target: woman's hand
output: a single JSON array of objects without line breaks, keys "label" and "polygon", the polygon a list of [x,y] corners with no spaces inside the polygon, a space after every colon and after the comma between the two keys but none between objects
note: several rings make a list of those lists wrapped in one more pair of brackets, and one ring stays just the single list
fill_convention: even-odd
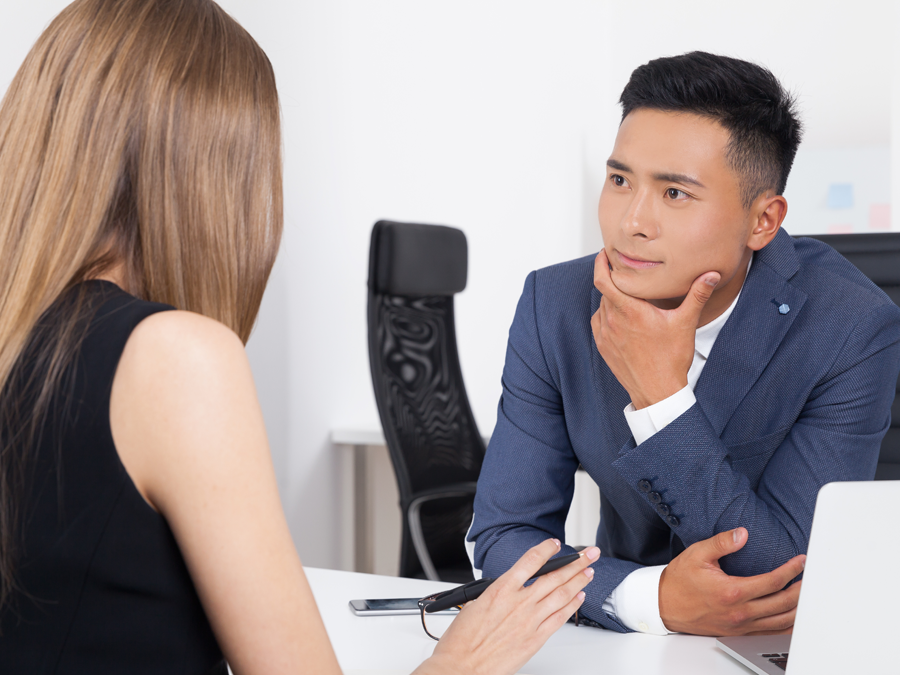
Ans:
[{"label": "woman's hand", "polygon": [[502,675],[514,673],[529,660],[558,629],[578,610],[584,599],[583,589],[593,578],[593,570],[588,566],[599,558],[601,552],[595,547],[587,548],[579,559],[560,569],[539,578],[527,588],[523,586],[542,565],[561,549],[558,540],[550,539],[530,549],[513,567],[494,582],[478,600],[468,604],[462,609],[436,647],[433,655],[413,675],[447,675],[454,673]]}]

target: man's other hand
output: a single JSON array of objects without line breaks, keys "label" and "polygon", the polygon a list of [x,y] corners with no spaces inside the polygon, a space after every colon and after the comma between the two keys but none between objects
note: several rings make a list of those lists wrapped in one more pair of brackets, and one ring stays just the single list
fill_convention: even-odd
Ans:
[{"label": "man's other hand", "polygon": [[615,286],[610,274],[607,254],[603,249],[595,260],[594,285],[602,294],[601,305],[590,321],[597,348],[616,378],[629,394],[636,410],[647,407],[665,399],[687,386],[687,375],[693,360],[695,334],[703,308],[720,280],[720,275],[715,272],[705,273],[695,280],[681,305],[676,309],[668,310],[660,309],[646,301],[625,294]]},{"label": "man's other hand", "polygon": [[804,570],[806,555],[799,555],[769,573],[751,577],[735,577],[727,575],[719,566],[719,559],[742,548],[748,539],[746,528],[737,528],[696,543],[689,547],[673,560],[662,573],[659,585],[659,600],[660,616],[668,631],[713,636],[790,633],[793,627],[802,581],[787,588],[784,587]]}]

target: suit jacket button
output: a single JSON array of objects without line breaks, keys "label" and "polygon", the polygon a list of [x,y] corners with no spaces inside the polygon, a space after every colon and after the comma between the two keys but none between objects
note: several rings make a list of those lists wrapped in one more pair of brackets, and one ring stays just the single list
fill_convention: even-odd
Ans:
[{"label": "suit jacket button", "polygon": [[680,523],[679,519],[675,515],[670,515],[666,517],[667,524],[671,527],[678,527]]},{"label": "suit jacket button", "polygon": [[643,479],[637,482],[637,486],[639,490],[643,493],[649,493],[652,488],[650,481],[646,480],[647,479]]},{"label": "suit jacket button", "polygon": [[648,495],[649,500],[652,504],[656,505],[660,504],[662,500],[661,495],[657,492],[650,492]]},{"label": "suit jacket button", "polygon": [[671,511],[670,507],[666,503],[661,503],[656,506],[656,512],[661,516],[665,518],[670,515]]}]

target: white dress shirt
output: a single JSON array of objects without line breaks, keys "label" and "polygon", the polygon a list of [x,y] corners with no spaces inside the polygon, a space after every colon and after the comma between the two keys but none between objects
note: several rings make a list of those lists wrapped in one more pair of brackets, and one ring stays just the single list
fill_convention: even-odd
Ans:
[{"label": "white dress shirt", "polygon": [[[717,337],[736,306],[740,293],[724,313],[709,323],[697,329],[695,336],[695,350],[692,363],[688,373],[688,385],[668,398],[640,410],[636,410],[630,402],[623,412],[637,446],[663,429],[693,406],[696,400],[693,392]],[[612,592],[603,603],[605,613],[615,616],[630,630],[663,636],[669,633],[660,617],[658,599],[659,580],[666,565],[639,568],[628,575]],[[748,274],[753,258],[747,268]]]}]

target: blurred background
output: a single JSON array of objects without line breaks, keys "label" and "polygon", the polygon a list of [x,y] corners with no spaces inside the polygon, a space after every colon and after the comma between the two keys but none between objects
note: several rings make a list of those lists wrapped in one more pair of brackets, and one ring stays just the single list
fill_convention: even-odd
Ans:
[{"label": "blurred background", "polygon": [[[458,0],[452,3],[412,0],[221,0],[219,4],[241,22],[268,53],[276,72],[282,101],[285,156],[285,236],[257,326],[248,348],[266,420],[283,503],[301,557],[308,566],[353,569],[354,563],[354,451],[379,429],[368,366],[365,309],[370,226],[381,218],[452,225],[465,231],[469,244],[469,284],[456,301],[459,350],[468,394],[483,435],[492,432],[509,327],[525,277],[530,270],[598,251],[601,245],[595,207],[619,119],[618,96],[634,67],[660,56],[702,49],[767,65],[798,97],[806,132],[785,193],[790,205],[785,227],[791,234],[900,230],[900,176],[890,166],[900,166],[900,27],[894,1],[859,0],[853,3],[757,0],[753,3],[580,0]],[[64,0],[29,0],[0,8],[0,86],[4,91],[40,30],[67,4]],[[369,519],[377,549],[369,570],[395,574],[399,521],[392,474],[383,448],[370,447],[370,480],[377,494]]]}]

